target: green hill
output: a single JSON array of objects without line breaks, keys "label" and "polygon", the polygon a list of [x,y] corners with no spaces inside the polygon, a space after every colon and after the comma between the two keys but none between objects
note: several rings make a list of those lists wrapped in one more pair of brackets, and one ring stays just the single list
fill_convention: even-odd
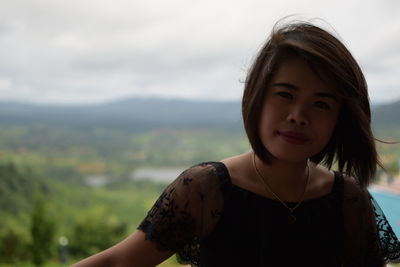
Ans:
[{"label": "green hill", "polygon": [[[37,194],[42,195],[46,202],[48,214],[57,224],[53,255],[57,257],[57,238],[63,235],[69,237],[71,256],[79,258],[93,253],[116,242],[134,230],[166,185],[149,181],[132,181],[131,173],[141,167],[187,167],[202,161],[217,160],[247,151],[249,146],[242,128],[239,102],[204,102],[176,100],[143,99],[129,100],[90,106],[40,106],[18,103],[0,103],[0,244],[8,248],[7,252],[0,253],[0,262],[15,262],[28,259],[27,249],[31,241],[29,232],[32,212]],[[373,107],[373,126],[378,138],[400,138],[400,102]],[[400,156],[399,144],[378,147],[387,164],[395,164]],[[97,187],[89,186],[86,179],[92,176],[106,177],[107,184]]]}]

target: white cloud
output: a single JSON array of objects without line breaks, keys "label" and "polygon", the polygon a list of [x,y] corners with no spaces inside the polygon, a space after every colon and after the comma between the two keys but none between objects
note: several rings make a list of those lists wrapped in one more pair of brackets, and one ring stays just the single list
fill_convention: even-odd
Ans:
[{"label": "white cloud", "polygon": [[385,101],[400,97],[400,67],[400,20],[398,16],[400,5],[397,0],[352,0],[346,1],[288,0],[271,2],[263,0],[242,1],[146,0],[133,1],[77,0],[16,0],[0,2],[0,77],[9,83],[0,82],[0,99],[29,100],[39,102],[95,102],[137,95],[214,99],[240,99],[245,72],[257,50],[266,38],[275,22],[286,15],[295,14],[309,18],[319,17],[328,21],[314,20],[326,28],[333,27],[361,63],[370,86],[372,101]]}]

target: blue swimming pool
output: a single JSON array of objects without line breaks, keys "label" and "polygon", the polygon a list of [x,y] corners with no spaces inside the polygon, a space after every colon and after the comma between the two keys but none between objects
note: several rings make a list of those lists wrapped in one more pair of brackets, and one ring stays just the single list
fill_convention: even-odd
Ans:
[{"label": "blue swimming pool", "polygon": [[393,229],[396,234],[396,235],[400,240],[400,195],[397,195],[372,189],[369,189],[369,190],[371,194],[375,199],[385,214]]}]

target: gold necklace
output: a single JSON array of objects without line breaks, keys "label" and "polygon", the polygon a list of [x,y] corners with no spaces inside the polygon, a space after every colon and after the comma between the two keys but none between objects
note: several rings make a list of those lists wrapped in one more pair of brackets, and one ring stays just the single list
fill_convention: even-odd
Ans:
[{"label": "gold necklace", "polygon": [[258,169],[256,165],[255,158],[255,154],[253,151],[253,165],[256,172],[263,184],[267,189],[267,190],[271,192],[274,196],[284,207],[288,209],[289,213],[288,218],[288,224],[292,224],[296,223],[297,218],[296,217],[293,213],[295,209],[297,209],[300,205],[303,202],[307,187],[309,179],[309,174],[310,174],[308,162],[307,163],[307,175],[305,187],[300,199],[294,207],[290,207],[283,201],[280,198],[271,188],[267,182],[267,181],[262,175]]}]

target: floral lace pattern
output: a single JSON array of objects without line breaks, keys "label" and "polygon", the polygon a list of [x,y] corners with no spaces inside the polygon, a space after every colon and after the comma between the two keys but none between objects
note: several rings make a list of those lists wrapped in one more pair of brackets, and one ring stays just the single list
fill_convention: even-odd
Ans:
[{"label": "floral lace pattern", "polygon": [[372,196],[370,196],[374,211],[375,215],[379,241],[381,252],[384,256],[384,260],[387,264],[388,262],[399,263],[400,261],[400,243],[395,234],[386,217],[381,209],[378,204]]},{"label": "floral lace pattern", "polygon": [[205,234],[209,233],[217,222],[221,212],[223,199],[221,192],[223,184],[227,184],[223,181],[223,176],[218,175],[219,169],[207,163],[202,163],[186,170],[172,183],[162,193],[138,228],[146,233],[146,239],[156,241],[157,248],[161,251],[176,251],[179,262],[183,264],[190,264],[193,266],[199,266],[200,244],[200,240]]}]

